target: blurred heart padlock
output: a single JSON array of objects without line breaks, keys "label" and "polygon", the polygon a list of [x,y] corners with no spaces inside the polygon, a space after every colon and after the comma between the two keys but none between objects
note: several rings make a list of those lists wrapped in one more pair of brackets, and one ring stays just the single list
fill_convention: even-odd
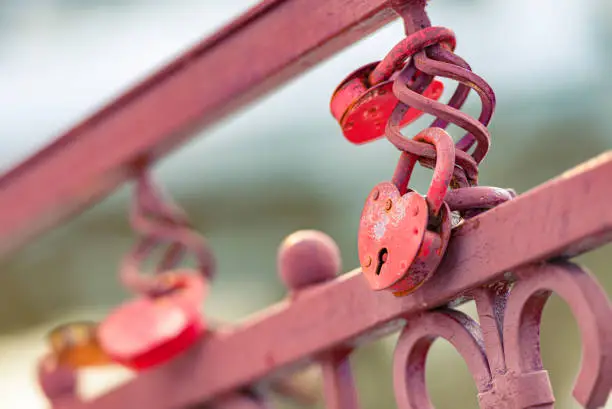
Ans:
[{"label": "blurred heart padlock", "polygon": [[441,260],[450,237],[451,223],[450,211],[444,199],[453,175],[455,155],[453,142],[449,134],[440,128],[428,128],[413,138],[418,141],[431,143],[436,147],[437,158],[432,182],[425,198],[407,188],[414,167],[419,158],[414,155],[403,152],[396,168],[392,182],[384,182],[377,185],[368,196],[360,220],[358,240],[358,251],[362,271],[373,290],[388,290],[397,296],[407,295],[415,290],[429,278]]},{"label": "blurred heart padlock", "polygon": [[113,361],[136,370],[141,370],[156,366],[168,361],[190,348],[205,333],[206,325],[200,310],[207,291],[206,281],[198,272],[182,270],[163,273],[155,277],[158,285],[156,290],[151,291],[121,305],[109,314],[99,325],[98,338],[103,349]]}]

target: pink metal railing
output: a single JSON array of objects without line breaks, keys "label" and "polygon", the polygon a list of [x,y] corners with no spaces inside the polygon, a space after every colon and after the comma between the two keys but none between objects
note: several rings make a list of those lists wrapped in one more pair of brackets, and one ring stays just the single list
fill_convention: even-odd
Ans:
[{"label": "pink metal railing", "polygon": [[[553,408],[554,396],[540,356],[540,318],[549,296],[554,292],[568,304],[578,323],[583,343],[581,369],[574,385],[573,396],[586,409],[603,407],[612,390],[612,305],[592,275],[568,259],[612,241],[612,184],[612,153],[604,154],[517,198],[511,190],[477,186],[479,164],[490,146],[488,124],[495,106],[494,90],[454,53],[455,39],[451,30],[430,26],[423,1],[284,0],[263,3],[0,179],[0,250],[8,251],[102,196],[131,175],[138,180],[131,222],[140,239],[121,265],[120,280],[138,296],[115,310],[102,322],[61,327],[51,335],[52,351],[39,362],[39,383],[54,409],[179,409],[201,404],[216,408],[263,408],[269,405],[265,389],[291,390],[283,375],[308,364],[321,366],[327,408],[350,409],[360,406],[349,363],[354,347],[400,330],[393,366],[395,396],[400,409],[431,409],[423,372],[429,348],[436,338],[446,338],[465,360],[476,384],[480,408]],[[205,126],[392,19],[391,6],[404,20],[407,36],[381,62],[364,66],[348,77],[334,93],[331,109],[348,140],[359,144],[384,136],[402,152],[393,180],[377,185],[368,196],[361,219],[359,238],[360,268],[337,277],[341,257],[334,241],[320,232],[302,231],[289,236],[279,249],[277,272],[289,291],[285,300],[234,326],[210,325],[198,311],[214,272],[214,258],[180,209],[165,202],[147,177],[146,169],[197,126]],[[92,401],[83,401],[77,392],[79,367],[114,363],[141,371],[135,379]],[[409,189],[410,173],[417,163],[436,170],[425,199]],[[411,140],[403,138],[399,128],[424,113],[437,117],[431,126]],[[140,263],[159,245],[167,249],[155,276],[141,276]],[[478,120],[458,111],[471,88],[481,96],[482,110]],[[441,85],[433,77],[447,77],[461,82],[448,104],[437,103]],[[191,251],[199,261],[195,273],[177,267],[181,258]],[[476,302],[478,322],[454,308],[470,299]],[[444,129],[451,122],[468,131],[455,145]],[[91,155],[102,143],[109,148],[94,161]],[[80,172],[64,172],[78,165]],[[57,184],[44,183],[52,176]],[[141,129],[143,117],[150,123]]]},{"label": "pink metal railing", "polygon": [[[68,409],[129,409],[140,407],[155,409],[182,408],[198,402],[208,402],[227,393],[262,381],[280,371],[319,361],[337,349],[351,348],[404,328],[396,353],[395,382],[400,408],[423,408],[422,372],[414,373],[405,392],[405,373],[401,371],[407,357],[406,349],[426,347],[415,339],[427,334],[449,338],[448,329],[454,327],[465,335],[450,340],[463,356],[477,381],[482,408],[530,407],[528,399],[549,399],[550,390],[539,360],[539,314],[551,290],[567,301],[580,324],[583,346],[583,365],[573,394],[585,408],[600,408],[609,394],[612,383],[612,308],[603,291],[589,273],[567,262],[545,264],[544,260],[578,255],[608,242],[612,236],[612,214],[606,200],[595,200],[591,192],[602,192],[598,198],[612,193],[609,178],[612,173],[612,154],[605,154],[511,201],[477,216],[455,230],[444,261],[432,279],[410,297],[396,298],[390,294],[370,291],[358,268],[328,282],[302,288],[279,304],[257,314],[258,318],[217,334],[211,334],[182,356],[167,364],[143,373],[134,380],[89,403],[81,403],[75,395],[57,397],[69,401]],[[328,377],[328,401],[353,400],[351,394],[338,388],[351,382],[343,378],[346,371],[324,363]],[[459,312],[447,309],[437,310],[453,300],[466,301],[472,298],[477,300],[481,328]],[[510,275],[519,281],[511,291],[505,308],[501,305],[508,288],[502,284]],[[495,330],[496,320],[505,311],[503,353],[499,331]],[[47,391],[51,397],[61,389],[55,384],[66,380],[49,377]],[[515,400],[517,382],[524,387],[525,398]],[[495,402],[500,395],[508,398],[507,407]],[[545,386],[532,392],[531,381]],[[571,213],[581,217],[566,218],[563,224],[557,221]],[[476,342],[478,334],[484,335],[484,343]],[[407,398],[417,392],[419,402]],[[353,408],[348,404],[328,407]],[[347,365],[341,359],[337,366]]]}]

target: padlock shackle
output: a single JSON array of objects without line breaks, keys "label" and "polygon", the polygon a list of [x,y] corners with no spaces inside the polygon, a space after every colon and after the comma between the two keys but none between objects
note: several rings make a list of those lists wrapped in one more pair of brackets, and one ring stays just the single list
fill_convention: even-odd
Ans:
[{"label": "padlock shackle", "polygon": [[[455,148],[454,143],[450,135],[444,129],[434,127],[423,130],[413,138],[415,141],[428,143],[434,146],[436,153],[434,172],[426,197],[430,212],[434,216],[438,215],[443,205],[445,197],[451,182],[455,165]],[[419,158],[418,156],[407,152],[402,152],[391,181],[396,185],[401,195],[405,194],[408,190],[408,185],[415,165]]]},{"label": "padlock shackle", "polygon": [[396,45],[391,50],[370,74],[369,79],[370,86],[376,85],[391,78],[392,74],[404,65],[405,61],[416,53],[432,45],[441,44],[453,51],[456,45],[456,41],[454,32],[448,28],[440,27],[427,27],[412,34],[405,38]]}]

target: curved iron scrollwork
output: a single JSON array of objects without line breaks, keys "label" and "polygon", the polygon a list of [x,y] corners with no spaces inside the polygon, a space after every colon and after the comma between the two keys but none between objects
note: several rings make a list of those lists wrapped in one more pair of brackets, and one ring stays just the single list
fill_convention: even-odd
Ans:
[{"label": "curved iron scrollwork", "polygon": [[586,409],[594,409],[604,406],[612,387],[612,307],[605,293],[590,273],[580,266],[567,262],[556,262],[529,266],[515,272],[516,283],[503,282],[472,291],[469,295],[475,301],[479,319],[478,323],[462,312],[448,308],[429,311],[408,319],[397,344],[394,357],[394,382],[396,398],[400,409],[424,409],[433,408],[426,389],[424,368],[428,351],[435,338],[444,338],[458,351],[467,364],[477,387],[481,409],[494,409],[553,408],[554,398],[547,372],[543,366],[540,354],[540,323],[544,306],[552,293],[559,295],[569,306],[577,319],[582,339],[582,366],[573,390],[574,398]]}]

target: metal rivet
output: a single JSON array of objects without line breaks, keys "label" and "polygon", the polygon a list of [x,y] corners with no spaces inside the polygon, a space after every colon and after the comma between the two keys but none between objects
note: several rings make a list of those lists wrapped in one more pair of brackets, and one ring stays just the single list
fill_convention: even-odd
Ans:
[{"label": "metal rivet", "polygon": [[380,193],[378,189],[377,189],[374,191],[372,196],[373,200],[377,200],[379,197]]},{"label": "metal rivet", "polygon": [[391,199],[387,199],[386,203],[385,204],[385,210],[389,211],[390,210],[392,206],[392,202]]},{"label": "metal rivet", "polygon": [[368,267],[371,266],[372,262],[372,258],[369,256],[368,255],[364,263],[364,267]]}]

